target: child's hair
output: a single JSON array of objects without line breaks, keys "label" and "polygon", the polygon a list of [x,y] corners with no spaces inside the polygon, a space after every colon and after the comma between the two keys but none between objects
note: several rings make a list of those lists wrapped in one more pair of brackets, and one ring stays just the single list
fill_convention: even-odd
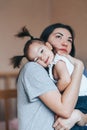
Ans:
[{"label": "child's hair", "polygon": [[30,38],[25,44],[23,51],[24,54],[22,55],[17,56],[13,56],[10,60],[12,65],[13,65],[14,68],[19,68],[21,64],[21,62],[24,57],[28,59],[26,60],[29,60],[28,55],[28,50],[30,45],[35,41],[39,41],[44,43],[43,40],[42,40],[39,38],[34,38],[30,33],[26,27],[24,26],[19,33],[14,36],[21,38],[28,37]]}]

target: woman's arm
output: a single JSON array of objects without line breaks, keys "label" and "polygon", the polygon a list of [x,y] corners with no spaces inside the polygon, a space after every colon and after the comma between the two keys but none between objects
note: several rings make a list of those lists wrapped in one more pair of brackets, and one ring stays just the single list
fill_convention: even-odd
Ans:
[{"label": "woman's arm", "polygon": [[67,56],[68,59],[72,62],[74,66],[74,70],[71,77],[71,82],[62,95],[61,95],[59,91],[55,90],[56,91],[50,91],[39,96],[40,99],[54,112],[58,115],[65,118],[71,117],[70,116],[76,104],[78,96],[79,89],[82,75],[84,67],[83,68],[83,63],[81,61],[71,57],[72,56]]},{"label": "woman's arm", "polygon": [[76,123],[81,126],[84,126],[87,122],[87,114],[84,114],[80,111],[75,109],[72,113],[70,117],[66,119],[60,117],[56,117],[55,121],[53,125],[53,126],[55,129],[56,130],[61,129],[59,128],[66,129],[71,129]]}]

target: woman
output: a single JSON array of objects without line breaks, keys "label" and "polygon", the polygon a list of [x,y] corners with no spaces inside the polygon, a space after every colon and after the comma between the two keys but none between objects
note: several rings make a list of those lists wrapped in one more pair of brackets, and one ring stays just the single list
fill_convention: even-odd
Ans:
[{"label": "woman", "polygon": [[[42,33],[40,37],[40,38],[46,42],[48,41],[53,47],[55,52],[58,53],[65,54],[69,54],[74,57],[75,55],[75,51],[74,40],[75,36],[73,31],[71,27],[70,26],[59,23],[55,23],[57,24],[53,24],[45,28]],[[86,102],[87,96],[83,96],[85,97],[79,97],[78,102],[76,108],[78,108],[85,113],[87,113],[87,112],[84,112],[84,107],[85,107],[87,107],[87,100]],[[82,99],[84,102],[84,100],[86,101],[82,104],[81,103],[82,103]],[[80,109],[81,104],[82,106],[83,106],[83,108]]]},{"label": "woman", "polygon": [[[70,117],[70,116],[72,112],[75,116],[75,122],[78,121],[79,121],[82,123],[81,117],[84,115],[79,111],[77,110],[73,111],[74,108],[78,97],[79,88],[82,74],[84,69],[83,64],[82,62],[76,59],[69,56],[66,57],[72,62],[72,64],[75,66],[74,71],[72,75],[72,81],[62,95],[60,93],[55,85],[49,77],[46,71],[43,67],[38,64],[33,62],[27,63],[24,66],[20,71],[17,83],[18,101],[18,116],[19,130],[54,130],[54,128],[52,126],[54,122],[54,115],[56,114],[60,116],[61,117],[66,118]],[[24,51],[22,56],[17,56],[15,60],[15,58],[13,58],[12,63],[14,67],[20,67],[20,62],[22,58],[27,58],[28,60],[28,54],[29,54],[28,50],[29,46],[29,41],[27,41],[24,47]],[[17,35],[18,37],[22,37],[29,36],[29,32],[28,34],[26,30],[24,31],[23,29],[23,31],[18,33]],[[67,129],[65,127],[61,130]],[[72,118],[74,117],[72,116],[71,116]],[[38,39],[33,39],[36,40]]]}]

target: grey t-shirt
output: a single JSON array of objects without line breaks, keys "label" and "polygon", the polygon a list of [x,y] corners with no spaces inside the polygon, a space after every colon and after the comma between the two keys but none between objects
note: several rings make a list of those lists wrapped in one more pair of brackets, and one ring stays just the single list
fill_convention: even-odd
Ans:
[{"label": "grey t-shirt", "polygon": [[38,64],[33,62],[29,62],[31,63],[26,63],[24,67],[22,69],[19,76],[17,84],[18,100],[18,116],[19,130],[54,130],[54,128],[52,127],[54,120],[54,113],[47,107],[45,105],[38,97],[40,95],[49,91],[56,90],[57,90],[57,88],[50,78],[49,78],[48,74],[44,68]]}]

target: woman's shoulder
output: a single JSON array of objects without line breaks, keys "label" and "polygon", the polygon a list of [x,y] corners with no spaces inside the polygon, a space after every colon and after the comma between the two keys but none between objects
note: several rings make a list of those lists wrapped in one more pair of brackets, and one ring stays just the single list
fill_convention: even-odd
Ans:
[{"label": "woman's shoulder", "polygon": [[35,69],[33,68],[39,68],[44,69],[41,65],[36,62],[27,62],[24,66],[24,68],[33,69],[31,68]]},{"label": "woman's shoulder", "polygon": [[23,68],[22,68],[24,72],[29,73],[29,72],[32,73],[38,73],[36,72],[40,73],[43,73],[47,70],[43,69],[45,68],[43,67],[39,64],[35,62],[29,62],[25,64]]}]

